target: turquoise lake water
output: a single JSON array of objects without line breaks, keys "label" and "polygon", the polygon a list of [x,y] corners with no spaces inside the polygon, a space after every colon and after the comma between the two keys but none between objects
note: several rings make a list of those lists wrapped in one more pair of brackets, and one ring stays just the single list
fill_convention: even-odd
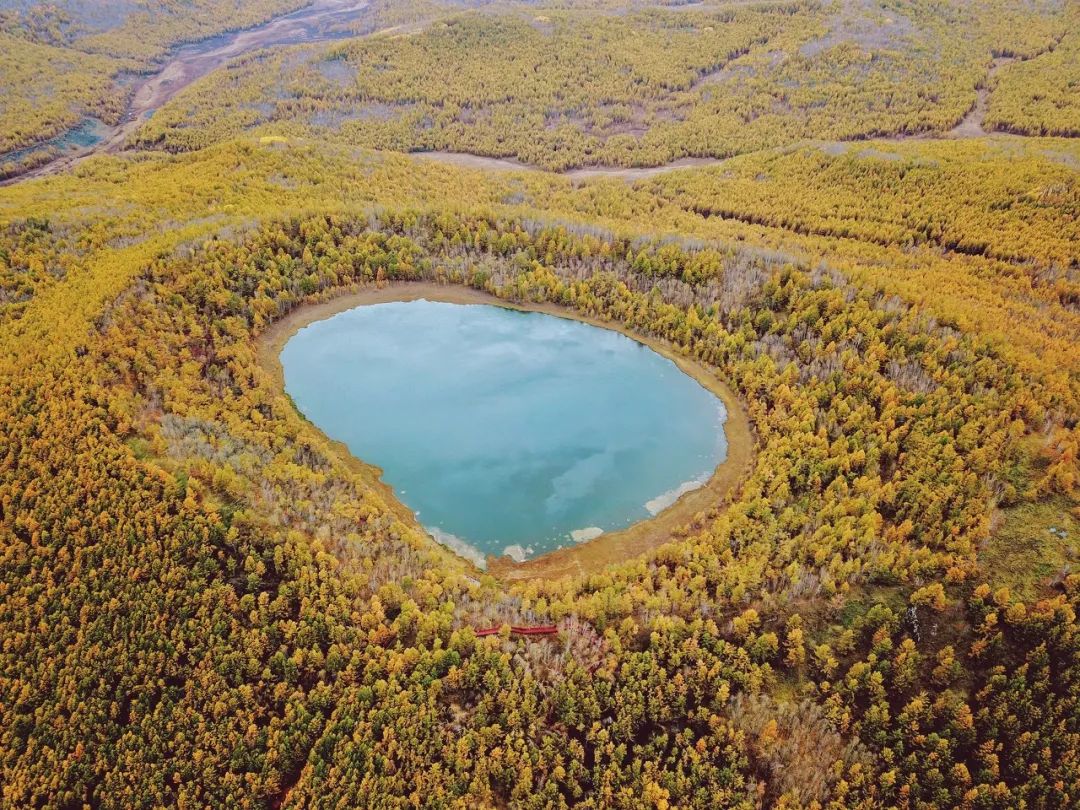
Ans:
[{"label": "turquoise lake water", "polygon": [[478,562],[488,553],[524,559],[636,523],[666,508],[682,493],[705,482],[726,455],[724,404],[666,358],[620,333],[549,315],[519,312],[492,306],[413,301],[362,306],[306,326],[288,341],[281,354],[286,389],[301,412],[332,438],[344,442],[355,456],[384,469],[383,479],[435,537]]}]

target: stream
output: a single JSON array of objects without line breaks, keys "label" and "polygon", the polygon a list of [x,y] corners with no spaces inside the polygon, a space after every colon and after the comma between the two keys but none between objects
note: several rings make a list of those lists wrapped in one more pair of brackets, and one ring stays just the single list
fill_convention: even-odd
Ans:
[{"label": "stream", "polygon": [[[65,153],[47,163],[3,181],[2,185],[55,174],[70,168],[91,155],[120,151],[127,139],[152,112],[165,104],[193,82],[232,59],[255,50],[272,46],[323,42],[357,36],[346,26],[362,17],[368,6],[367,0],[316,0],[312,5],[276,18],[256,27],[228,33],[177,48],[158,72],[140,78],[135,85],[128,107],[120,123],[114,126],[104,125],[100,139],[89,145]],[[5,156],[0,155],[0,164]]]},{"label": "stream", "polygon": [[[127,111],[119,125],[109,126],[92,119],[83,120],[72,132],[92,123],[99,139],[87,145],[71,149],[38,167],[0,181],[1,186],[65,171],[93,154],[119,152],[131,134],[155,111],[196,80],[240,55],[265,47],[324,42],[357,36],[347,25],[362,17],[367,8],[367,0],[316,0],[311,6],[271,20],[257,27],[230,33],[180,47],[156,73],[141,78],[135,86]],[[998,58],[993,61],[985,84],[979,88],[976,104],[954,128],[942,134],[918,133],[835,142],[836,147],[868,140],[886,144],[933,138],[953,139],[989,136],[983,127],[993,77],[997,71],[1016,60],[1009,58]],[[731,158],[682,158],[659,166],[627,168],[623,167],[590,166],[556,172],[576,183],[598,178],[615,178],[632,182],[677,169],[700,168],[720,165]],[[514,158],[498,158],[461,152],[432,151],[409,153],[412,157],[465,168],[489,171],[548,171]],[[39,145],[66,140],[70,132]]]}]

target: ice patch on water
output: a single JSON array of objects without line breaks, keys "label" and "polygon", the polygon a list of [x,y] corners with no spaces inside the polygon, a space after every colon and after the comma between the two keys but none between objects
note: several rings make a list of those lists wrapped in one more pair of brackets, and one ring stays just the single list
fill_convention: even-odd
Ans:
[{"label": "ice patch on water", "polygon": [[711,472],[707,472],[698,478],[687,481],[672,489],[646,502],[645,508],[654,517],[674,504],[677,500],[685,494],[703,487],[709,479]]},{"label": "ice patch on water", "polygon": [[576,543],[583,543],[595,539],[604,533],[604,530],[598,527],[588,527],[574,530],[570,532],[571,539]]},{"label": "ice patch on water", "polygon": [[509,557],[518,563],[524,562],[533,552],[533,547],[526,548],[519,544],[514,544],[504,547],[503,554]]},{"label": "ice patch on water", "polygon": [[423,527],[437,542],[443,545],[462,557],[469,560],[482,570],[486,570],[486,557],[482,552],[458,536],[435,527]]}]

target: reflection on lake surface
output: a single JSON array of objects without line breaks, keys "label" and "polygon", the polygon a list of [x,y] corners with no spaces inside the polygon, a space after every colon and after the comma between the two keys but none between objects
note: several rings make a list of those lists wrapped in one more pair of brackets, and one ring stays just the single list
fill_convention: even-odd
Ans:
[{"label": "reflection on lake surface", "polygon": [[355,456],[384,469],[384,479],[437,539],[478,560],[488,553],[526,558],[631,525],[669,506],[680,494],[705,482],[726,455],[724,404],[669,360],[620,333],[549,315],[512,311],[493,306],[416,301],[362,306],[305,327],[289,340],[281,354],[286,388],[300,410],[332,438],[344,442]]}]

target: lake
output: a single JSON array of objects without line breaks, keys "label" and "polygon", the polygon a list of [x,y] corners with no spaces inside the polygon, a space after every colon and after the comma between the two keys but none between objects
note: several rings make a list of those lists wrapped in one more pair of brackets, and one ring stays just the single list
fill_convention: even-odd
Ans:
[{"label": "lake", "polygon": [[436,539],[481,564],[486,554],[508,554],[519,561],[631,525],[662,511],[684,493],[705,483],[726,456],[724,403],[668,359],[623,334],[565,318],[486,305],[462,305],[421,300],[360,306],[306,326],[289,339],[281,354],[286,390],[300,411],[330,437],[343,442],[356,457],[382,468],[384,480]]}]

